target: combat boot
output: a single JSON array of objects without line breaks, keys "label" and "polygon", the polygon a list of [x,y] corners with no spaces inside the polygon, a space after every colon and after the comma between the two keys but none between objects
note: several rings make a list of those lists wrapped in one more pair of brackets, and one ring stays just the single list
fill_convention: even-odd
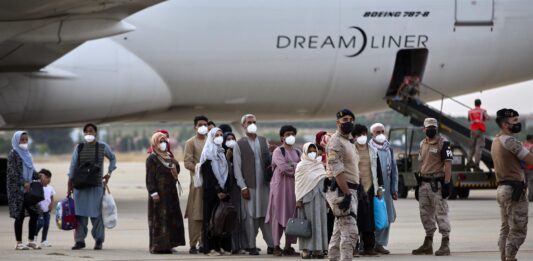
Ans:
[{"label": "combat boot", "polygon": [[432,248],[433,242],[433,237],[427,236],[426,236],[424,240],[424,241],[423,245],[419,247],[419,248],[412,251],[412,254],[415,255],[433,255],[433,246]]},{"label": "combat boot", "polygon": [[435,252],[435,255],[438,256],[448,256],[450,255],[449,242],[449,237],[443,237],[442,240],[440,248]]}]

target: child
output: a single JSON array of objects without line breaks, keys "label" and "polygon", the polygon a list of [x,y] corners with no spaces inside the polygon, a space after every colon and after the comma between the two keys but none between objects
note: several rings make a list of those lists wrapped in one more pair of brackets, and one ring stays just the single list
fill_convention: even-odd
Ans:
[{"label": "child", "polygon": [[49,227],[50,219],[50,213],[53,207],[53,201],[54,203],[53,197],[56,193],[54,189],[50,184],[52,175],[50,171],[46,169],[41,169],[39,172],[43,186],[44,194],[44,200],[39,203],[41,209],[43,213],[42,214],[37,221],[36,238],[42,227],[43,230],[41,243],[41,247],[51,247],[51,244],[47,240],[47,236]]}]

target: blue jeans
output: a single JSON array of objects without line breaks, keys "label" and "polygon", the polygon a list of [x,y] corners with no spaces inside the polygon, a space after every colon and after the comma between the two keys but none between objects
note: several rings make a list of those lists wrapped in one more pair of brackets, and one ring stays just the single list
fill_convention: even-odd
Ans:
[{"label": "blue jeans", "polygon": [[47,240],[47,236],[49,228],[50,218],[50,213],[48,212],[46,212],[39,216],[37,223],[37,227],[35,236],[37,237],[40,230],[43,229],[42,238],[41,242],[43,242]]}]

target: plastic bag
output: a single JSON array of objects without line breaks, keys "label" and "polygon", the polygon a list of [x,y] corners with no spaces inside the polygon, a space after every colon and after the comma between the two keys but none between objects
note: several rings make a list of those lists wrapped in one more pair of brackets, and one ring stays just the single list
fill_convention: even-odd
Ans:
[{"label": "plastic bag", "polygon": [[102,216],[104,225],[106,228],[111,229],[115,227],[117,223],[118,218],[117,207],[108,187],[106,185],[106,189],[102,200]]},{"label": "plastic bag", "polygon": [[195,172],[193,176],[193,184],[195,188],[197,188],[202,187],[203,181],[203,179],[201,175],[201,166],[199,163],[195,165]]},{"label": "plastic bag", "polygon": [[374,209],[375,227],[377,231],[379,231],[387,228],[389,225],[387,210],[385,202],[383,198],[379,199],[378,197],[374,197]]}]

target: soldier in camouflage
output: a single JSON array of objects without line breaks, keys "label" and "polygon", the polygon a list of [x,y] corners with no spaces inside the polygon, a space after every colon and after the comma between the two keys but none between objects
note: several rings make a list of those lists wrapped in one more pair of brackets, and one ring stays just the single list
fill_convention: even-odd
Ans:
[{"label": "soldier in camouflage", "polygon": [[438,225],[439,231],[442,235],[441,247],[435,252],[435,256],[445,256],[450,255],[449,240],[449,235],[451,228],[448,216],[448,207],[447,200],[450,190],[449,184],[451,179],[451,163],[453,156],[449,143],[437,134],[438,126],[437,120],[433,118],[426,118],[424,122],[424,130],[427,137],[420,143],[420,150],[419,159],[421,167],[419,180],[418,195],[421,221],[426,232],[426,236],[423,245],[412,251],[412,255],[433,255],[433,237]]},{"label": "soldier in camouflage", "polygon": [[[359,186],[359,169],[358,167],[359,157],[350,136],[354,126],[355,117],[351,111],[345,109],[337,113],[337,132],[332,136],[327,145],[327,172],[329,177],[333,178],[336,185],[334,190],[330,189],[327,196],[329,204],[335,216],[334,229],[329,246],[328,257],[331,260],[352,260],[354,250],[358,237],[358,233],[356,221],[357,205],[357,190]],[[331,194],[336,200],[332,199]]]},{"label": "soldier in camouflage", "polygon": [[513,135],[521,131],[521,123],[519,123],[519,114],[515,110],[509,109],[502,109],[497,112],[496,122],[500,129],[492,144],[491,151],[496,177],[498,183],[497,194],[497,201],[500,207],[501,219],[501,226],[498,244],[500,251],[502,261],[515,261],[517,253],[520,247],[524,242],[527,234],[528,212],[528,203],[526,197],[527,188],[524,170],[522,169],[520,161],[524,161],[528,165],[533,165],[533,154],[528,150],[522,147],[522,144]]}]

